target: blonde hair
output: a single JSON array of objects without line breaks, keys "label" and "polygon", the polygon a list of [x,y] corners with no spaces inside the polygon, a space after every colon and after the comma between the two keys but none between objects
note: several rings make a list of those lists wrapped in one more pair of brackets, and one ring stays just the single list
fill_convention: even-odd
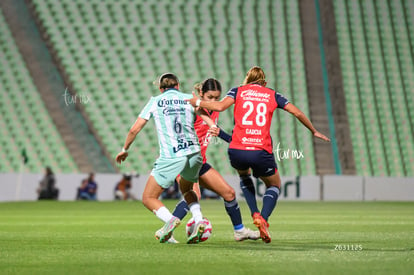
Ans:
[{"label": "blonde hair", "polygon": [[261,84],[259,85],[264,85],[266,81],[265,80],[265,74],[263,70],[259,66],[255,66],[251,68],[250,68],[246,75],[246,76],[243,82],[243,85],[254,83]]},{"label": "blonde hair", "polygon": [[201,88],[202,90],[203,83],[197,83],[193,86],[194,90],[198,93],[201,93]]}]

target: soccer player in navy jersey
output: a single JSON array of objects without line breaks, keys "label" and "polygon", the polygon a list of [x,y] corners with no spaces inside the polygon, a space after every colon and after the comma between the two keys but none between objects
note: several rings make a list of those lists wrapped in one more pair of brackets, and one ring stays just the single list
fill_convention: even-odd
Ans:
[{"label": "soccer player in navy jersey", "polygon": [[[314,136],[326,141],[330,141],[330,139],[316,130],[306,115],[284,97],[272,89],[266,87],[265,75],[261,67],[255,66],[248,71],[242,86],[230,89],[225,98],[218,102],[210,102],[202,101],[194,95],[189,101],[193,106],[215,111],[222,112],[234,104],[234,127],[232,135],[232,140],[229,146],[228,153],[232,167],[236,169],[240,177],[241,188],[251,212],[254,224],[258,227],[262,240],[266,243],[271,242],[268,220],[275,207],[280,193],[281,181],[273,153],[273,145],[270,130],[272,116],[275,109],[280,108],[292,114],[306,127],[311,131]],[[260,178],[266,184],[266,190],[264,194],[262,210],[258,209],[255,196],[255,189],[250,174],[250,168],[253,172],[253,176]]]}]

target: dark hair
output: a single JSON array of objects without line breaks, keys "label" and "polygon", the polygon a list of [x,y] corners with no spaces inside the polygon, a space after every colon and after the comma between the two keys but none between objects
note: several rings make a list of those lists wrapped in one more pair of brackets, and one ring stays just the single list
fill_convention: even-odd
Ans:
[{"label": "dark hair", "polygon": [[213,78],[209,78],[204,81],[201,88],[201,91],[203,94],[208,91],[222,91],[221,83],[217,80]]},{"label": "dark hair", "polygon": [[53,171],[52,171],[51,167],[47,166],[45,167],[46,173],[46,175],[53,175]]},{"label": "dark hair", "polygon": [[173,88],[179,84],[179,81],[177,76],[171,73],[166,73],[162,75],[161,75],[159,79],[159,88],[164,89]]}]

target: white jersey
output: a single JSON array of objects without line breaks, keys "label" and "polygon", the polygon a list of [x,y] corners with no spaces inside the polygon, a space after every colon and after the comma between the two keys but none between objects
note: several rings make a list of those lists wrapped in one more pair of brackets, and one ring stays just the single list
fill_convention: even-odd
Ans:
[{"label": "white jersey", "polygon": [[194,128],[195,114],[194,107],[183,99],[188,99],[192,98],[192,95],[183,93],[175,89],[169,89],[164,91],[161,95],[153,97],[149,101],[139,115],[139,117],[148,120],[153,117],[156,125],[160,151],[160,157],[171,158],[189,155],[200,151],[200,148],[197,135]]}]

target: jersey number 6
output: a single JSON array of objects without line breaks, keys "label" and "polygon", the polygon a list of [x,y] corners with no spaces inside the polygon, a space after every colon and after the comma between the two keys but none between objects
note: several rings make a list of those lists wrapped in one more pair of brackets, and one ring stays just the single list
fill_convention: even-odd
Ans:
[{"label": "jersey number 6", "polygon": [[182,131],[182,125],[179,120],[179,119],[178,115],[176,118],[175,116],[174,125],[174,131],[178,134],[180,134]]}]

